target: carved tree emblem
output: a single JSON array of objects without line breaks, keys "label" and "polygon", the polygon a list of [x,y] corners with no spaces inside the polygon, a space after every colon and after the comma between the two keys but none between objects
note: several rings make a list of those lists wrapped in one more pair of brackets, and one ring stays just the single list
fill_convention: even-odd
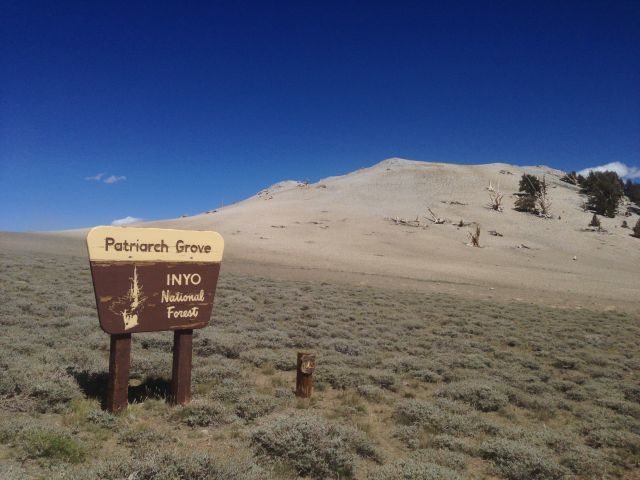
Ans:
[{"label": "carved tree emblem", "polygon": [[315,370],[316,364],[316,360],[315,355],[307,354],[309,355],[304,355],[301,359],[301,372],[305,374],[311,374]]}]

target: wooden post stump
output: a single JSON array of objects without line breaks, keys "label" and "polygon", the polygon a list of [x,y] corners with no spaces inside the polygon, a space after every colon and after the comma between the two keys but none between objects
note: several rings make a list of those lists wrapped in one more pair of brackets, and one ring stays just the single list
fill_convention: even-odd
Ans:
[{"label": "wooden post stump", "polygon": [[109,373],[107,392],[106,407],[108,411],[115,413],[127,408],[128,400],[128,389],[131,347],[131,334],[118,334],[116,335],[111,335],[110,346]]},{"label": "wooden post stump", "polygon": [[191,398],[191,381],[192,359],[192,347],[193,330],[174,330],[173,363],[171,389],[171,403],[182,405],[190,402]]},{"label": "wooden post stump", "polygon": [[305,352],[297,352],[297,366],[296,389],[296,396],[303,398],[310,398],[313,390],[313,379],[312,375],[316,365],[316,358],[314,354]]}]

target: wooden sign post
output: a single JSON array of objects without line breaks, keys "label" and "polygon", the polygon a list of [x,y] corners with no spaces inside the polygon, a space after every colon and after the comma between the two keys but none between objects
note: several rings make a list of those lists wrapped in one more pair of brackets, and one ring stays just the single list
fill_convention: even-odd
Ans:
[{"label": "wooden sign post", "polygon": [[225,241],[218,233],[210,231],[190,231],[146,228],[110,227],[96,227],[88,233],[87,242],[100,325],[103,330],[111,336],[107,409],[114,412],[126,408],[127,404],[131,340],[131,333],[174,330],[173,365],[171,395],[173,403],[185,404],[191,400],[192,335],[194,329],[206,327],[211,315]]},{"label": "wooden sign post", "polygon": [[297,364],[296,387],[296,396],[303,398],[310,398],[313,390],[313,379],[312,375],[316,366],[316,358],[314,354],[305,352],[297,352]]}]

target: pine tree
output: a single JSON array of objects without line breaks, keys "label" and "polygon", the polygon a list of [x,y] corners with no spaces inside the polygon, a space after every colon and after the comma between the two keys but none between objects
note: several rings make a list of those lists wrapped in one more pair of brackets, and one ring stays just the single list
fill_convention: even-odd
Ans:
[{"label": "pine tree", "polygon": [[640,206],[640,184],[634,183],[629,179],[626,183],[624,189],[624,194],[633,202]]},{"label": "pine tree", "polygon": [[535,197],[542,192],[543,187],[541,182],[536,176],[529,174],[523,174],[520,181],[519,186],[519,191]]},{"label": "pine tree", "polygon": [[594,210],[596,213],[610,217],[614,217],[623,194],[623,183],[615,172],[608,171],[604,172],[591,171],[583,184],[582,192],[587,194],[588,198],[588,207]]},{"label": "pine tree", "polygon": [[528,174],[523,174],[519,184],[519,190],[521,194],[515,203],[516,210],[534,213],[542,217],[549,217],[551,203],[547,195],[547,184],[545,175],[541,180],[536,176]]}]

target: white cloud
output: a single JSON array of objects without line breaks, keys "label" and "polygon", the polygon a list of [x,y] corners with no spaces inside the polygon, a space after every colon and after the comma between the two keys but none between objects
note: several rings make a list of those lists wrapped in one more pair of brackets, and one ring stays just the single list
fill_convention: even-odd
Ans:
[{"label": "white cloud", "polygon": [[93,181],[102,182],[106,184],[111,184],[122,181],[124,181],[128,178],[125,176],[121,176],[113,175],[105,176],[108,174],[103,173],[99,173],[94,176],[90,176],[83,178],[87,181]]},{"label": "white cloud", "polygon": [[143,221],[143,219],[130,216],[128,216],[123,218],[114,220],[111,225],[118,226],[125,225],[138,222]]},{"label": "white cloud", "polygon": [[593,167],[589,167],[582,170],[577,173],[584,176],[588,175],[590,171],[604,172],[605,171],[612,171],[618,174],[619,177],[623,177],[632,179],[636,178],[640,178],[640,167],[629,166],[621,162],[616,161],[603,165]]},{"label": "white cloud", "polygon": [[126,176],[122,176],[110,175],[110,176],[104,179],[104,183],[108,184],[112,184],[117,182],[126,180]]},{"label": "white cloud", "polygon": [[104,173],[98,173],[98,174],[94,176],[86,177],[85,178],[86,181],[100,181],[104,175]]}]

